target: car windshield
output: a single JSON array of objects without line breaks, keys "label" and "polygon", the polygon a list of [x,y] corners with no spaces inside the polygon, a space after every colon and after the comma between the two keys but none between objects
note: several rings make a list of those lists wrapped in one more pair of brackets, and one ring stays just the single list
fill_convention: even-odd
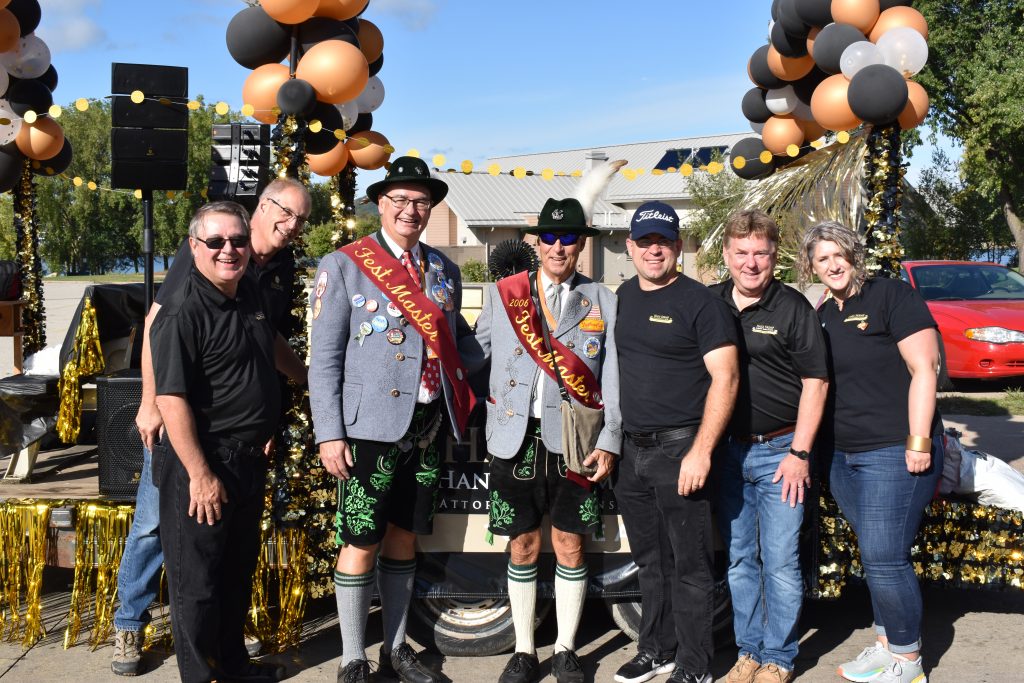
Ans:
[{"label": "car windshield", "polygon": [[913,267],[912,272],[916,288],[926,301],[959,300],[1024,300],[1024,276],[1007,268],[994,265],[972,264],[944,264],[942,265],[922,265]]}]

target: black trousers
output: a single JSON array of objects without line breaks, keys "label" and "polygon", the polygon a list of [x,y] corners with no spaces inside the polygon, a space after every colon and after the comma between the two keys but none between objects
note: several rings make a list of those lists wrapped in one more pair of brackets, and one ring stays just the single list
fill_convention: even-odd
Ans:
[{"label": "black trousers", "polygon": [[154,469],[159,469],[160,509],[160,533],[168,582],[174,647],[181,679],[185,683],[200,683],[244,671],[249,661],[244,642],[244,630],[260,543],[260,521],[264,507],[266,460],[258,449],[239,445],[235,447],[216,445],[204,449],[208,462],[227,490],[228,502],[222,505],[222,517],[215,525],[199,524],[188,513],[190,500],[189,477],[172,448],[156,445]]},{"label": "black trousers", "polygon": [[661,659],[673,659],[679,667],[698,675],[708,671],[713,654],[712,627],[714,596],[713,540],[710,496],[707,486],[686,498],[676,493],[680,464],[694,437],[677,438],[639,446],[626,435],[623,441],[623,454],[614,491],[627,533],[633,560],[637,564],[642,604],[638,649]]}]

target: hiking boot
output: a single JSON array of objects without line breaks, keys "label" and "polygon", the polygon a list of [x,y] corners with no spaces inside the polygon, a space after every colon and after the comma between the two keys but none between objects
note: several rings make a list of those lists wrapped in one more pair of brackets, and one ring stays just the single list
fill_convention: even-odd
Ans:
[{"label": "hiking boot", "polygon": [[552,660],[552,676],[560,683],[584,683],[584,675],[582,665],[578,657],[574,651],[570,650],[563,650],[555,653]]},{"label": "hiking boot", "polygon": [[881,643],[876,641],[872,646],[864,649],[854,660],[841,664],[837,670],[838,675],[848,680],[857,683],[864,683],[875,680],[889,667],[893,659],[891,653]]},{"label": "hiking boot", "polygon": [[755,679],[755,677],[761,665],[748,654],[743,654],[737,661],[727,675],[726,679],[726,683],[752,683]]},{"label": "hiking boot", "polygon": [[337,683],[369,683],[370,671],[369,662],[364,659],[356,659],[343,666],[339,665],[337,676]]},{"label": "hiking boot", "polygon": [[539,680],[539,663],[538,659],[535,655],[522,652],[515,652],[506,665],[499,679],[499,683],[534,683]]},{"label": "hiking boot", "polygon": [[406,683],[439,683],[443,680],[436,674],[417,661],[417,657],[411,646],[406,643],[402,643],[390,653],[386,653],[382,647],[379,654],[379,676],[400,680]]},{"label": "hiking boot", "polygon": [[672,672],[675,668],[674,660],[660,660],[654,657],[650,652],[640,652],[632,659],[621,666],[615,674],[614,679],[617,683],[643,683],[658,675]]},{"label": "hiking boot", "polygon": [[761,666],[757,671],[753,679],[753,683],[790,683],[794,676],[792,671],[784,669],[773,663],[769,663]]},{"label": "hiking boot", "polygon": [[927,678],[923,670],[922,661],[920,657],[915,661],[911,661],[901,657],[894,656],[888,668],[881,673],[875,680],[876,683],[927,683]]},{"label": "hiking boot", "polygon": [[111,663],[111,669],[114,674],[122,676],[134,676],[139,673],[141,661],[141,651],[143,636],[142,631],[117,630],[115,636],[114,651]]}]

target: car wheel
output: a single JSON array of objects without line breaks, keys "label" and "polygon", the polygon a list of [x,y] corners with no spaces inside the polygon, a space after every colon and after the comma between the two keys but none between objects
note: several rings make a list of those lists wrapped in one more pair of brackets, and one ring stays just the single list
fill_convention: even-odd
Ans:
[{"label": "car wheel", "polygon": [[[510,604],[508,597],[473,600],[462,600],[451,598],[432,598],[412,599],[410,607],[409,631],[412,637],[420,644],[448,656],[490,656],[509,651],[515,646],[515,635]],[[536,611],[535,628],[543,621],[551,607],[551,600],[538,599]]]},{"label": "car wheel", "polygon": [[[712,628],[713,637],[716,648],[724,647],[733,643],[734,639],[732,625],[733,616],[730,597],[726,580],[723,576],[715,583]],[[640,599],[609,599],[605,602],[616,625],[633,641],[637,641],[639,637],[640,621],[642,613]]]},{"label": "car wheel", "polygon": [[943,343],[940,336],[939,343],[939,364],[937,380],[937,391],[954,391],[955,387],[948,374],[946,355]]}]

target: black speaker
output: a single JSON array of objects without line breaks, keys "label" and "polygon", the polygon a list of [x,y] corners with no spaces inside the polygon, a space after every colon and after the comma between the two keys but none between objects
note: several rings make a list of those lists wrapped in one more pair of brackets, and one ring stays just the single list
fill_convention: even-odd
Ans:
[{"label": "black speaker", "polygon": [[211,200],[232,200],[240,203],[251,212],[255,210],[256,200],[269,181],[270,151],[270,126],[265,124],[251,124],[234,123],[213,125],[212,138],[212,159],[207,196]]},{"label": "black speaker", "polygon": [[135,499],[143,465],[143,447],[135,423],[135,417],[141,402],[142,392],[141,370],[133,369],[96,377],[97,395],[96,428],[99,464],[99,493],[103,496],[116,499]]}]

